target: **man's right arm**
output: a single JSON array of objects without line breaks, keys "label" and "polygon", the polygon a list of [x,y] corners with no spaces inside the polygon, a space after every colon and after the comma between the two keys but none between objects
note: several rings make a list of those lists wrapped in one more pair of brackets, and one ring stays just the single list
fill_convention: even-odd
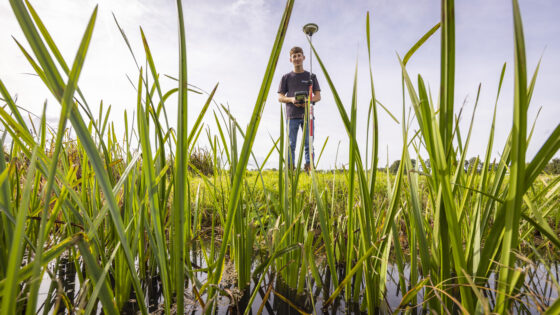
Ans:
[{"label": "man's right arm", "polygon": [[278,100],[279,102],[288,104],[289,103],[295,103],[295,97],[289,97],[285,95],[288,93],[287,75],[284,75],[281,80],[280,85],[278,91]]},{"label": "man's right arm", "polygon": [[287,96],[283,93],[278,93],[278,101],[282,103],[295,103],[295,97],[289,97]]}]

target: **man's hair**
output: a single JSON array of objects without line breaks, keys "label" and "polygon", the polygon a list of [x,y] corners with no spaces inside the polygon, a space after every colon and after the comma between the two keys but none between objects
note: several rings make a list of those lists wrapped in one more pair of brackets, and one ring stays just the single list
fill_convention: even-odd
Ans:
[{"label": "man's hair", "polygon": [[303,49],[301,47],[295,46],[292,48],[291,48],[290,52],[290,56],[291,56],[296,53],[300,53],[303,54]]}]

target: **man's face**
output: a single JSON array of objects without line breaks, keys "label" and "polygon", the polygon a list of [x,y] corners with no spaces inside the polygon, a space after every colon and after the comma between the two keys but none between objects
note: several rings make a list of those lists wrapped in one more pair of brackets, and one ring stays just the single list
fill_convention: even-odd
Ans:
[{"label": "man's face", "polygon": [[290,57],[290,62],[295,66],[300,66],[302,65],[304,60],[305,60],[305,55],[304,57],[303,53],[298,52],[293,54]]}]

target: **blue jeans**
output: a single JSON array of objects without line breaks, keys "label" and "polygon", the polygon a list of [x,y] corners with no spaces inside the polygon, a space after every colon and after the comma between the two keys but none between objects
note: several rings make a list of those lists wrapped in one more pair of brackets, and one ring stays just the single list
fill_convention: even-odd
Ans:
[{"label": "blue jeans", "polygon": [[[289,140],[290,152],[288,152],[288,165],[293,168],[294,163],[293,162],[295,155],[295,151],[298,133],[300,128],[303,129],[305,122],[303,118],[299,119],[288,119],[288,134]],[[304,133],[304,147],[305,159],[306,165],[310,163],[309,137],[308,128],[305,128]]]}]

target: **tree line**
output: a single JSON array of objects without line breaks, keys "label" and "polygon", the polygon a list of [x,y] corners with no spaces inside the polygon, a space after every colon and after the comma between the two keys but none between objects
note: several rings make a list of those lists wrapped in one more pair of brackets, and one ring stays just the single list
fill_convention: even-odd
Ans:
[{"label": "tree line", "polygon": [[[473,157],[464,161],[464,167],[465,171],[470,171],[475,167],[476,172],[480,173],[484,166],[484,162],[477,157]],[[551,174],[555,175],[560,174],[560,158],[553,158],[542,171],[546,174]],[[397,173],[401,160],[395,160],[389,167],[389,171],[394,174]],[[499,163],[496,159],[487,165],[489,170],[494,170],[498,167]],[[428,170],[424,170],[422,164],[420,164],[419,168],[421,171],[429,171],[431,167],[429,159],[424,161],[424,164],[427,169]],[[416,163],[416,160],[412,159],[412,163],[415,167]]]}]

